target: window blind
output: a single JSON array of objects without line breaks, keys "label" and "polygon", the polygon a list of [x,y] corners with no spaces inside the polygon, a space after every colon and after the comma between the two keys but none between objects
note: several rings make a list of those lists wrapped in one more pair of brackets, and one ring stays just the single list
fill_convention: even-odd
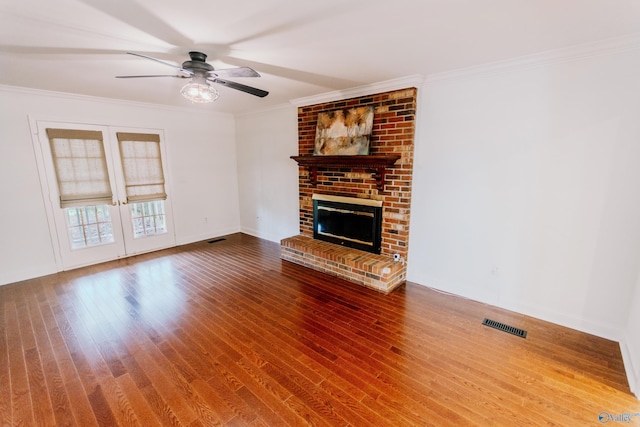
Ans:
[{"label": "window blind", "polygon": [[108,174],[102,133],[98,131],[55,129],[48,128],[46,131],[50,144],[60,197],[60,206],[64,208],[74,206],[81,206],[101,204],[112,204],[113,196]]},{"label": "window blind", "polygon": [[124,133],[118,132],[117,136],[119,143],[127,200],[129,202],[160,200],[166,199],[165,183],[160,148],[160,139],[158,134]]}]

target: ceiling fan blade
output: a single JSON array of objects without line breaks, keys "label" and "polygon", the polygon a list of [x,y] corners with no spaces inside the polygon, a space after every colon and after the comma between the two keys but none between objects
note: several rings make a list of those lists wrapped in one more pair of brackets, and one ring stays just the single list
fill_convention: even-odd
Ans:
[{"label": "ceiling fan blade", "polygon": [[256,88],[248,86],[234,82],[212,77],[206,79],[208,81],[226,86],[230,88],[245,92],[259,97],[263,97],[267,96],[270,92]]},{"label": "ceiling fan blade", "polygon": [[117,78],[138,78],[159,77],[172,77],[176,78],[187,79],[191,78],[191,76],[169,75],[126,75],[124,76],[114,76]]},{"label": "ceiling fan blade", "polygon": [[175,68],[187,74],[192,75],[193,75],[193,72],[185,69],[180,66],[166,62],[156,58],[136,53],[130,52],[126,53],[132,55],[136,56],[154,61],[159,63],[165,65]]},{"label": "ceiling fan blade", "polygon": [[223,69],[215,70],[208,73],[214,77],[261,77],[260,74],[253,69],[249,67],[236,67],[238,68]]},{"label": "ceiling fan blade", "polygon": [[358,87],[367,83],[363,81],[342,79],[296,69],[282,67],[260,62],[247,60],[243,58],[238,58],[231,56],[227,56],[222,59],[227,63],[232,65],[237,64],[245,64],[260,70],[265,73],[294,80],[301,82],[308,83],[329,88],[342,87]]}]

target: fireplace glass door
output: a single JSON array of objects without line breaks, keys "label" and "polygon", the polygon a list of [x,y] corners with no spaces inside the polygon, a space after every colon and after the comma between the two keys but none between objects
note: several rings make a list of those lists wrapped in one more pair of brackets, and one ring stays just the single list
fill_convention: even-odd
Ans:
[{"label": "fireplace glass door", "polygon": [[381,233],[382,207],[353,204],[322,200],[314,200],[314,238],[349,247],[379,254],[381,249]]}]

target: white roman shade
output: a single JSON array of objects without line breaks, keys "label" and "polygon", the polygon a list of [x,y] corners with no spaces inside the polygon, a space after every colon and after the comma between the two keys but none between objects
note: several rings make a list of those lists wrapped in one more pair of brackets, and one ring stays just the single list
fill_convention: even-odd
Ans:
[{"label": "white roman shade", "polygon": [[107,167],[102,133],[98,131],[59,129],[48,128],[47,133],[50,144],[60,197],[60,206],[63,208],[75,206],[81,206],[112,203],[113,197]]},{"label": "white roman shade", "polygon": [[119,143],[127,200],[129,202],[160,200],[166,199],[165,184],[160,147],[160,138],[158,134],[127,133],[118,132],[117,136]]}]

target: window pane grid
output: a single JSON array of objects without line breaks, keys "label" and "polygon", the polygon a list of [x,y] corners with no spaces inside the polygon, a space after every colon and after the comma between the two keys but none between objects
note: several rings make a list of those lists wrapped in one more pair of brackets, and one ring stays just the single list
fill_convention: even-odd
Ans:
[{"label": "window pane grid", "polygon": [[134,203],[130,204],[131,213],[134,238],[142,238],[148,236],[168,233],[167,232],[166,223],[166,218],[164,208],[164,201],[159,200],[155,201]]},{"label": "window pane grid", "polygon": [[112,243],[114,242],[113,229],[108,205],[93,205],[95,206],[75,207],[65,209],[68,231],[72,249],[78,249]]}]

